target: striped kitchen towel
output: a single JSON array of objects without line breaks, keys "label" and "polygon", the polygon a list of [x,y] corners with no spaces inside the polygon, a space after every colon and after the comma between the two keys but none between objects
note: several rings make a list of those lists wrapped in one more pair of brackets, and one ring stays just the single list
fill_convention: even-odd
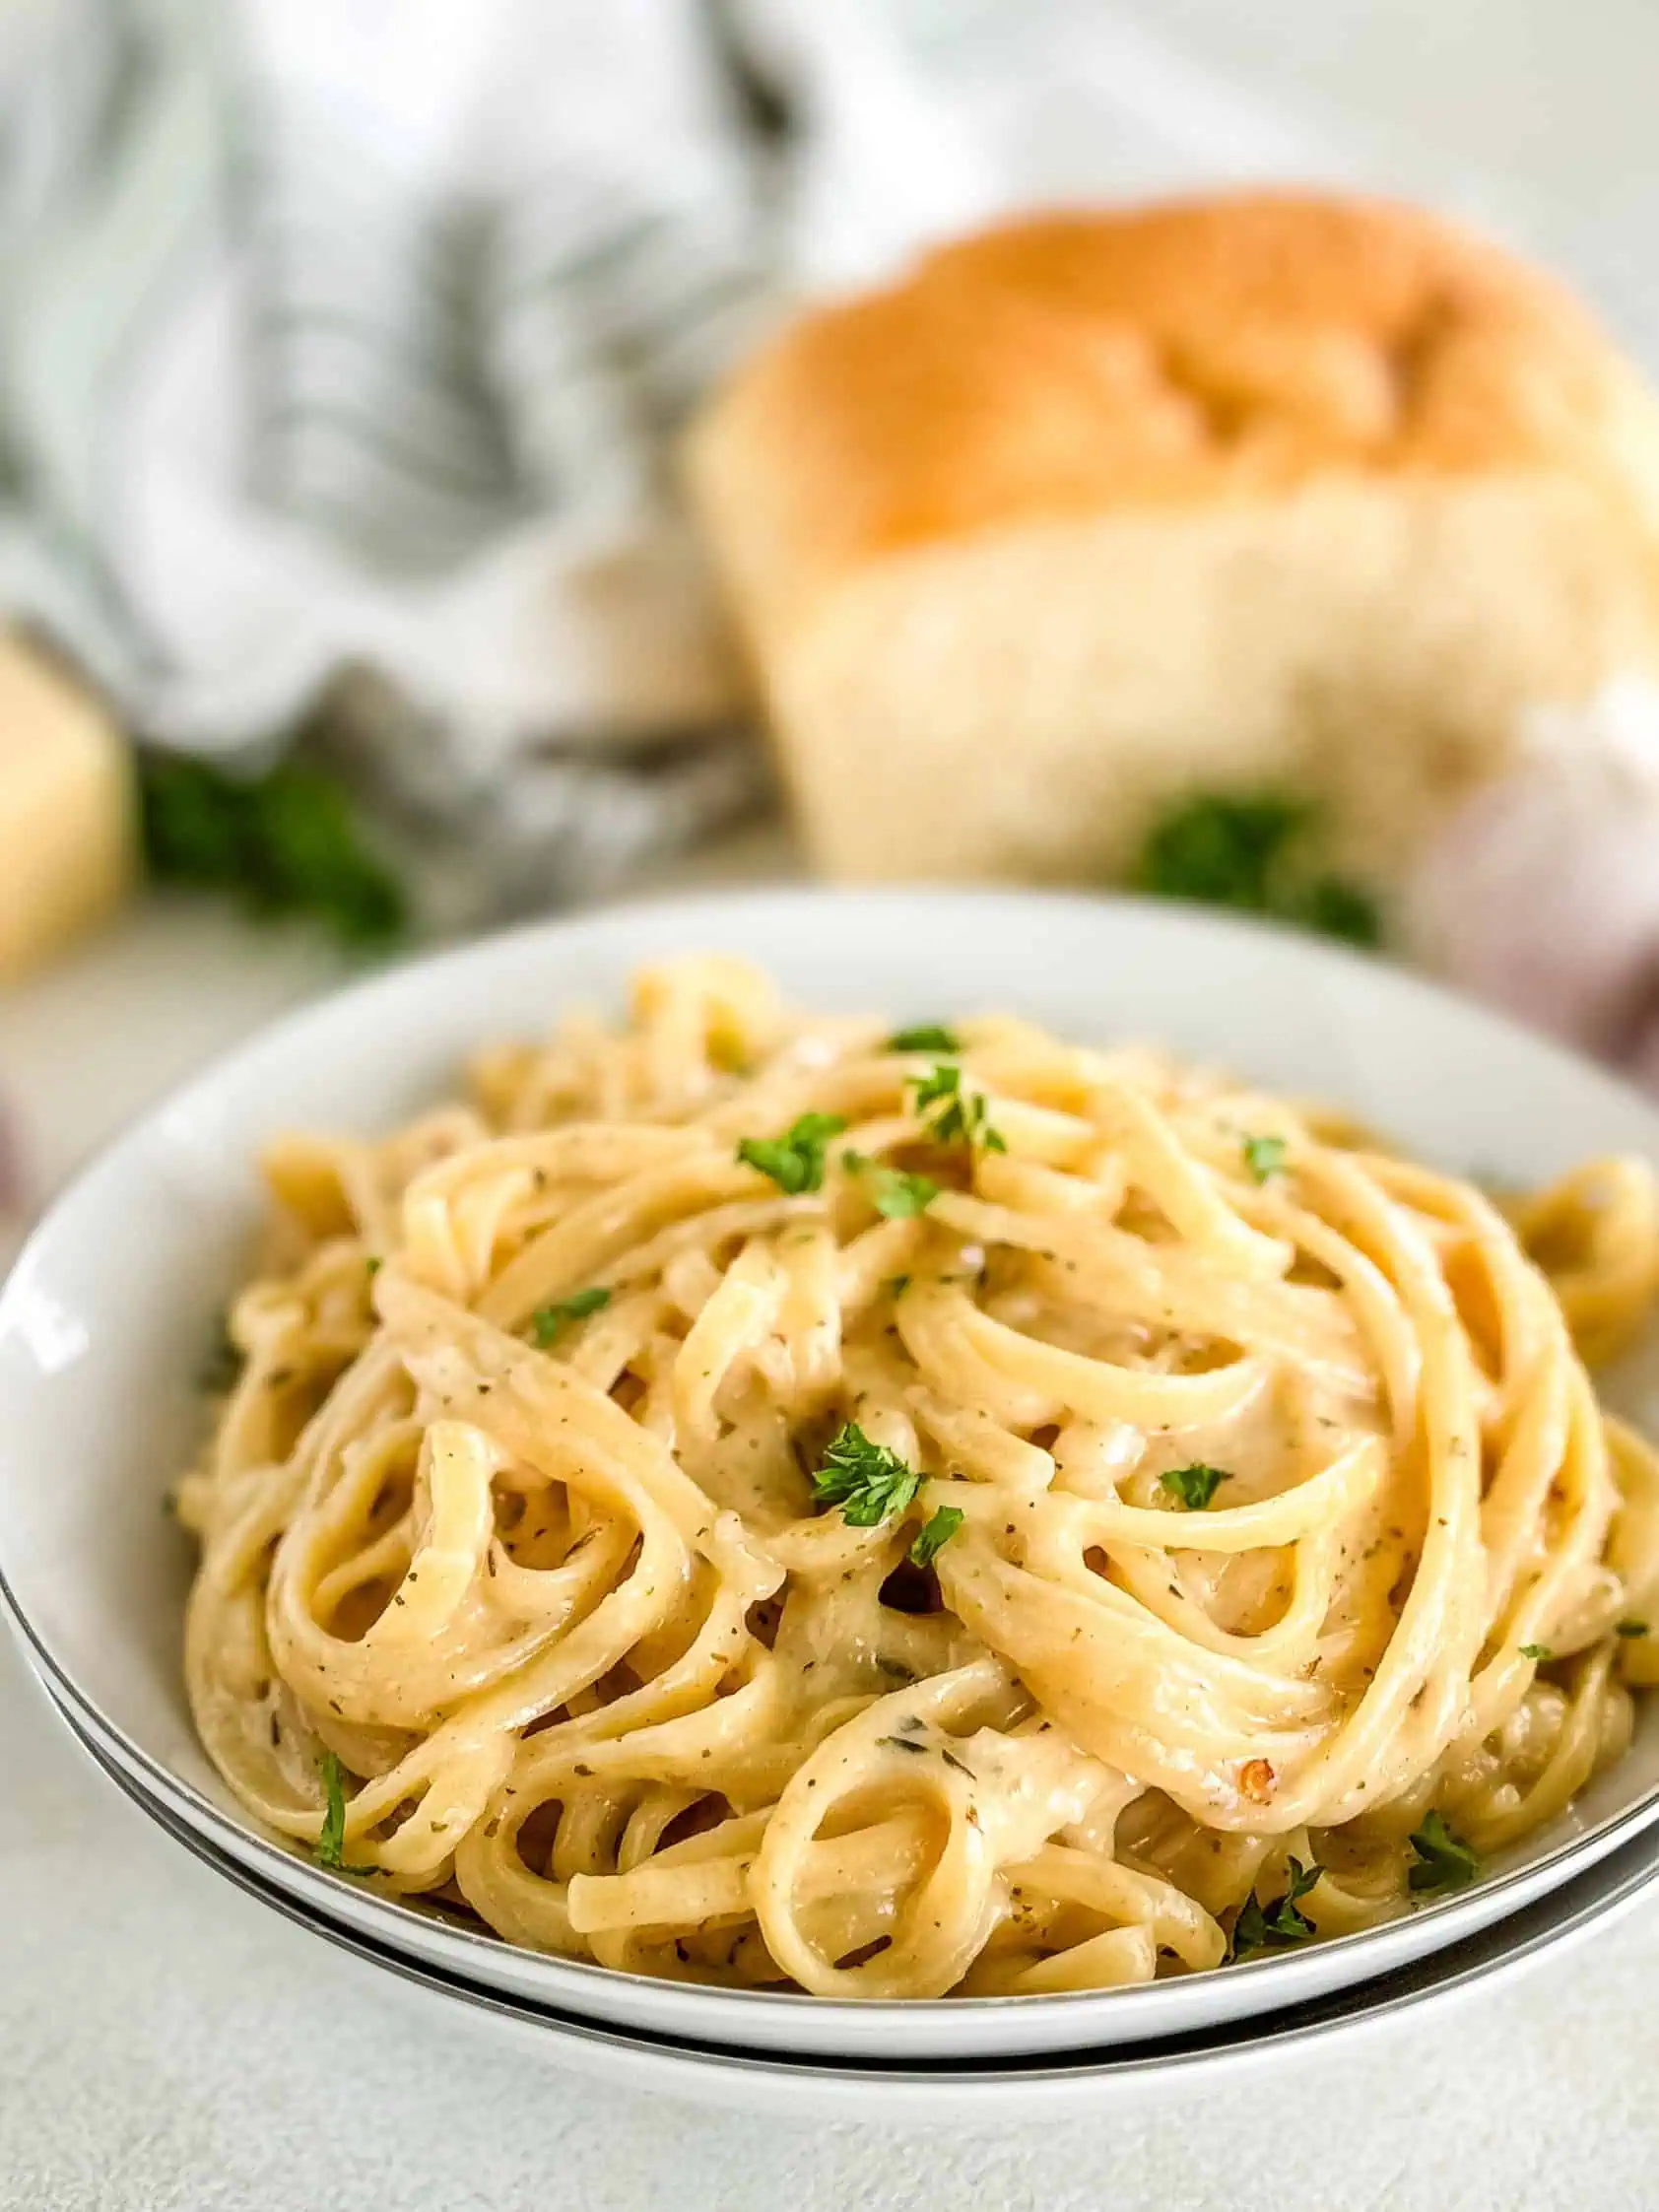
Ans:
[{"label": "striped kitchen towel", "polygon": [[766,311],[749,150],[705,17],[692,0],[14,0],[0,51],[0,603],[41,626],[114,695],[141,735],[216,756],[269,757],[300,719],[317,716],[365,762],[392,804],[490,859],[479,888],[487,904],[519,904],[589,886],[639,853],[687,839],[754,795],[756,756],[734,733],[736,679],[668,482],[676,426]]}]

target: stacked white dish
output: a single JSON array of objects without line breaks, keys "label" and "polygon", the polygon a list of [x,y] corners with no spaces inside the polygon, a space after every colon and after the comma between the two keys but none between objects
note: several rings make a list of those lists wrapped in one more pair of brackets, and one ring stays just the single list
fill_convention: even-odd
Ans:
[{"label": "stacked white dish", "polygon": [[[514,1949],[457,1921],[389,1902],[252,1829],[212,1772],[189,1721],[178,1656],[191,1546],[161,1507],[202,1418],[192,1379],[202,1342],[235,1273],[256,1197],[251,1158],[263,1137],[295,1125],[383,1128],[443,1093],[470,1050],[488,1041],[542,1030],[570,1001],[615,1001],[630,971],[669,950],[710,945],[763,959],[797,997],[833,1008],[1007,1006],[1086,1039],[1148,1036],[1297,1094],[1330,1097],[1432,1159],[1539,1182],[1588,1152],[1623,1150],[1659,1162],[1659,1114],[1633,1095],[1561,1053],[1386,968],[1273,931],[1161,906],[1029,896],[774,894],[654,905],[530,931],[405,967],[282,1024],[177,1094],[91,1167],[42,1224],[0,1297],[0,1587],[29,1658],[76,1734],[114,1780],[200,1858],[314,1931],[545,2042],[564,2058],[687,2094],[842,2109],[954,2105],[977,2115],[1143,2084],[1190,2067],[1264,2058],[1297,2040],[1372,2020],[1538,1954],[1631,1900],[1650,1878],[1659,1809],[1659,1700],[1643,1708],[1632,1752],[1594,1780],[1567,1817],[1493,1864],[1477,1887],[1387,1925],[1237,1968],[1090,1995],[863,2004],[658,1982]],[[1625,1404],[1640,1418],[1646,1378],[1638,1363],[1619,1379]]]}]

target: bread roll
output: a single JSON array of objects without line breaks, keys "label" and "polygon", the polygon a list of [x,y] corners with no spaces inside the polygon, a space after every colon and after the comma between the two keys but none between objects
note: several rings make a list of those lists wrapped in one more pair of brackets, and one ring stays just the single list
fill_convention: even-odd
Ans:
[{"label": "bread roll", "polygon": [[1099,879],[1132,867],[1155,814],[1180,792],[1273,785],[1320,800],[1333,862],[1387,881],[1450,805],[1508,759],[1527,705],[1583,701],[1609,677],[1658,661],[1659,403],[1571,297],[1489,243],[1405,206],[1285,193],[1029,221],[945,248],[896,287],[807,316],[744,367],[694,428],[691,485],[752,658],[812,856],[835,876]]}]

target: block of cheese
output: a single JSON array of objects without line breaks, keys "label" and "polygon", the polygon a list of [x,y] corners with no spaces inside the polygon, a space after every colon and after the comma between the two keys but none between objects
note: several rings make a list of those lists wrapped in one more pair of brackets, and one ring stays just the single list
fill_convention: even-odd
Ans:
[{"label": "block of cheese", "polygon": [[1659,403],[1583,309],[1553,283],[1485,241],[1407,206],[1282,192],[1030,221],[940,249],[896,287],[806,315],[742,368],[693,430],[690,484],[753,662],[811,852],[835,875],[1098,879],[1132,866],[1154,817],[1182,793],[1274,786],[1321,801],[1335,863],[1386,881],[1457,799],[1509,759],[1525,707],[1585,700],[1607,679],[1659,661]]},{"label": "block of cheese", "polygon": [[0,634],[0,984],[17,979],[106,913],[133,880],[137,856],[133,781],[128,749],[106,711],[89,692],[21,638]]}]

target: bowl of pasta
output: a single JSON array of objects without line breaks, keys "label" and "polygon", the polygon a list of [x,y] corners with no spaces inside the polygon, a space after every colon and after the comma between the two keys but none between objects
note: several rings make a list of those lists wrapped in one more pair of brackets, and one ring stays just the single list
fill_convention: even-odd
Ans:
[{"label": "bowl of pasta", "polygon": [[1374,960],[1176,906],[1027,894],[792,892],[709,897],[547,925],[403,966],[283,1022],[157,1107],[59,1199],[0,1292],[0,1578],[25,1649],[77,1731],[160,1820],[270,1898],[387,1961],[590,2023],[728,2049],[985,2065],[1226,2029],[1398,1974],[1546,1903],[1643,1835],[1659,1803],[1659,1406],[1648,1327],[1659,1277],[1659,1113],[1576,1059]]}]

